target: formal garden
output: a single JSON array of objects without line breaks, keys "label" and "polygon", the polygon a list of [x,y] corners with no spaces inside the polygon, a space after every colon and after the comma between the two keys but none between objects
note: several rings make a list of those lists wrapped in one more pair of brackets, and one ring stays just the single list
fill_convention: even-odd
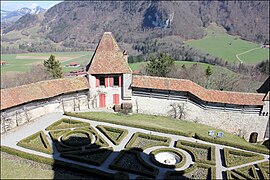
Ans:
[{"label": "formal garden", "polygon": [[[166,129],[151,127],[149,123],[127,126],[127,124],[121,125],[120,121],[110,122],[104,122],[106,118],[78,118],[78,114],[68,114],[71,116],[64,116],[48,126],[42,128],[37,132],[26,137],[21,138],[17,144],[18,147],[23,147],[26,151],[1,145],[1,151],[31,160],[79,172],[86,175],[90,174],[100,178],[121,179],[197,179],[216,179],[220,177],[224,179],[269,179],[269,151],[260,147],[247,146],[244,148],[232,146],[224,146],[225,142],[231,142],[226,137],[219,139],[214,144],[215,138],[207,142],[208,136],[202,136],[201,132],[197,130],[197,136],[201,136],[206,138],[196,138],[195,134],[190,136],[191,131],[186,132],[182,132],[171,129],[168,134],[164,133]],[[121,120],[123,115],[119,115]],[[111,119],[107,117],[107,121]]]}]

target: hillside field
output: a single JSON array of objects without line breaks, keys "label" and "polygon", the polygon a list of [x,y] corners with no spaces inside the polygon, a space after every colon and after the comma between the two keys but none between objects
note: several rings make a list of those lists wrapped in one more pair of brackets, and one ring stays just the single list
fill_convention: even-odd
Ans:
[{"label": "hillside field", "polygon": [[[240,39],[239,37],[235,36],[228,35],[224,29],[212,23],[206,30],[207,36],[201,39],[197,40],[189,40],[184,43],[203,51],[227,61],[232,62],[237,61],[235,62],[240,62],[240,59],[244,63],[251,64],[255,64],[260,62],[269,58],[269,49],[265,49],[261,48],[259,44],[257,44],[244,40]],[[236,57],[238,54],[238,58]]]},{"label": "hillside field", "polygon": [[[89,63],[89,61],[92,56],[93,52],[52,52],[54,53],[37,53],[17,54],[1,54],[1,61],[5,61],[8,63],[5,65],[1,66],[1,72],[23,72],[31,70],[32,66],[35,65],[39,64],[43,64],[43,61],[48,59],[49,58],[51,54],[55,55],[56,59],[60,61],[64,73],[69,73],[70,71],[79,70],[88,63]],[[83,66],[79,67],[67,67],[65,66],[71,62],[76,62],[81,64]]]}]

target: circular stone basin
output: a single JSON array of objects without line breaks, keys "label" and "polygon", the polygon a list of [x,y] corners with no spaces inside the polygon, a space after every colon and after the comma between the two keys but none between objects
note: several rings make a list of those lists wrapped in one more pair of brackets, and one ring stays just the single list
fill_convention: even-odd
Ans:
[{"label": "circular stone basin", "polygon": [[61,137],[61,142],[66,145],[69,146],[84,146],[90,144],[91,142],[90,134],[88,132],[78,131],[71,131],[65,134]]},{"label": "circular stone basin", "polygon": [[186,156],[180,151],[176,149],[170,148],[161,148],[155,150],[150,153],[150,160],[155,164],[162,167],[169,168],[179,168],[185,165],[186,161]]},{"label": "circular stone basin", "polygon": [[161,152],[159,154],[158,152],[155,156],[155,159],[159,162],[166,165],[175,165],[179,163],[179,161],[180,163],[182,158],[176,154],[172,152]]}]

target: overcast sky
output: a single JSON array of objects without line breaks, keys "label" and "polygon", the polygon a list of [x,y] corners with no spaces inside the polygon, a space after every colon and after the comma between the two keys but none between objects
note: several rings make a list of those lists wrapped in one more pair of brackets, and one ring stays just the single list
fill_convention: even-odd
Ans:
[{"label": "overcast sky", "polygon": [[19,9],[24,7],[33,8],[37,6],[41,6],[43,8],[48,9],[56,4],[57,4],[63,1],[32,1],[28,0],[30,1],[1,1],[1,9],[4,10],[11,10],[11,11]]}]

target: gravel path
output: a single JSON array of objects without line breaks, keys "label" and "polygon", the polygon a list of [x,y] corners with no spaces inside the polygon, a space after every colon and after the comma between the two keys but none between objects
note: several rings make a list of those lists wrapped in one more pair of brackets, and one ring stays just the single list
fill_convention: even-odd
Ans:
[{"label": "gravel path", "polygon": [[[122,141],[119,145],[114,145],[103,133],[99,133],[109,144],[113,149],[114,151],[106,160],[101,166],[96,166],[67,159],[61,158],[55,146],[53,146],[54,154],[52,155],[47,154],[31,150],[17,146],[16,144],[22,139],[41,130],[45,131],[46,136],[50,144],[53,144],[48,134],[49,133],[43,129],[62,118],[67,117],[59,113],[52,113],[44,116],[36,120],[15,128],[1,135],[1,145],[2,145],[17,149],[27,152],[46,157],[62,160],[64,161],[82,165],[87,167],[94,168],[105,171],[111,173],[116,171],[108,168],[112,161],[116,158],[119,153],[125,146],[128,142],[131,137],[134,133],[139,132],[161,136],[171,138],[172,141],[168,147],[173,148],[175,141],[179,140],[183,140],[192,142],[196,142],[204,144],[214,145],[216,150],[215,154],[216,156],[216,179],[222,179],[222,171],[243,167],[247,165],[255,164],[260,162],[267,161],[270,155],[264,155],[264,160],[262,160],[234,167],[227,168],[222,165],[222,162],[220,150],[227,146],[219,145],[199,140],[193,138],[156,132],[142,129],[130,127],[108,123],[95,121],[72,117],[72,119],[81,120],[79,121],[89,122],[92,127],[98,132],[100,131],[95,127],[98,125],[103,125],[110,126],[118,128],[126,129],[129,131],[126,137]],[[160,172],[157,178],[159,179],[163,179],[165,173],[168,169],[157,166],[151,162],[148,155],[151,151],[162,147],[157,146],[150,148],[146,149],[141,155],[143,159],[154,167],[158,168]],[[186,169],[189,165],[194,163],[190,155],[185,151],[177,149],[186,155],[186,163],[183,167],[175,169],[177,171],[181,170]],[[137,175],[129,173],[131,179],[135,179]],[[230,148],[237,149],[237,148],[230,147]]]}]

